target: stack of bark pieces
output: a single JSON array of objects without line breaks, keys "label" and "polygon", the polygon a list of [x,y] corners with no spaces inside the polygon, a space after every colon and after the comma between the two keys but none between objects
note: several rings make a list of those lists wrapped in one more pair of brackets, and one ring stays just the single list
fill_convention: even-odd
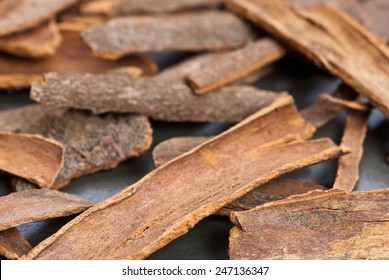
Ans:
[{"label": "stack of bark pieces", "polygon": [[[9,90],[30,88],[30,98],[40,103],[0,112],[0,169],[11,177],[10,184],[15,192],[0,198],[0,254],[12,259],[143,259],[186,232],[203,218],[213,214],[228,215],[235,225],[230,234],[230,258],[235,259],[388,259],[389,190],[353,192],[359,177],[359,168],[371,105],[379,109],[389,118],[389,49],[386,45],[389,22],[385,13],[389,8],[385,1],[255,0],[149,0],[145,1],[123,0],[49,0],[2,0],[0,6],[0,88]],[[58,191],[74,178],[117,166],[120,162],[142,154],[151,147],[152,130],[149,118],[167,122],[231,122],[237,125],[214,137],[174,138],[161,143],[152,151],[156,169],[134,184],[94,206],[79,197]],[[271,71],[271,65],[289,52],[298,52],[319,67],[342,79],[344,83],[333,95],[322,94],[315,103],[299,112],[288,92],[272,92],[259,89],[250,85]],[[24,222],[81,213],[33,249],[16,228]],[[286,173],[333,158],[338,158],[337,176],[331,189],[314,183],[277,177]],[[327,138],[311,140],[315,131],[342,112],[346,110],[346,122],[340,146]],[[157,73],[157,66],[144,52],[188,51],[196,54],[191,58]]]}]

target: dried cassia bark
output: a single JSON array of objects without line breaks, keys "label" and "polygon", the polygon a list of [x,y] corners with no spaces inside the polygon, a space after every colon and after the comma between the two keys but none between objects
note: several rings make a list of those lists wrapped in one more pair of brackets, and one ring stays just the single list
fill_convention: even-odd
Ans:
[{"label": "dried cassia bark", "polygon": [[105,24],[94,26],[82,33],[82,37],[92,50],[95,56],[111,59],[117,59],[126,55],[144,52],[179,51],[216,51],[234,49],[242,46],[256,37],[254,30],[248,25],[233,14],[223,11],[212,11],[200,13],[186,13],[181,15],[177,15],[153,17],[125,17],[112,20]]},{"label": "dried cassia bark", "polygon": [[11,228],[0,232],[0,255],[5,257],[8,259],[17,259],[26,254],[32,249],[31,245],[25,240],[17,228]]},{"label": "dried cassia bark", "polygon": [[298,115],[290,97],[282,96],[272,104],[246,119],[239,124],[188,153],[153,171],[138,182],[112,197],[94,206],[67,224],[55,234],[33,249],[25,258],[30,259],[139,259],[144,258],[186,232],[200,220],[261,184],[281,174],[340,154],[341,150],[330,141],[325,139],[305,142],[300,141],[311,136],[314,129]]},{"label": "dried cassia bark", "polygon": [[236,226],[230,231],[230,244],[229,253],[231,259],[389,259],[389,237],[387,233],[389,228],[388,216],[389,208],[388,189],[384,190],[374,190],[366,192],[354,192],[347,194],[340,190],[318,191],[280,201],[268,203],[251,210],[233,214],[232,220]]}]

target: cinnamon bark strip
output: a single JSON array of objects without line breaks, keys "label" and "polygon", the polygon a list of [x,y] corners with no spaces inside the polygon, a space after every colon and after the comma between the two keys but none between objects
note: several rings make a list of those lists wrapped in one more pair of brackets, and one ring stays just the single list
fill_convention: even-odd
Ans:
[{"label": "cinnamon bark strip", "polygon": [[210,56],[210,59],[200,66],[197,71],[190,73],[186,78],[187,81],[197,94],[204,94],[209,92],[222,86],[235,81],[250,74],[257,70],[267,66],[280,59],[286,54],[286,50],[276,42],[267,38],[265,38],[248,44],[240,49],[228,52],[215,56]]},{"label": "cinnamon bark strip", "polygon": [[6,257],[7,259],[11,259],[15,260],[28,253],[32,248],[30,244],[26,241],[17,228],[11,228],[0,232],[0,255]]},{"label": "cinnamon bark strip", "polygon": [[112,20],[104,24],[94,26],[87,30],[82,32],[82,36],[87,45],[91,48],[95,56],[114,60],[130,54],[146,52],[179,51],[191,51],[195,52],[208,51],[219,51],[239,48],[256,37],[255,31],[243,21],[236,16],[228,12],[222,11],[211,11],[200,13],[189,13],[166,16],[146,17],[125,17]]},{"label": "cinnamon bark strip", "polygon": [[229,253],[231,259],[327,259],[389,259],[389,237],[387,233],[389,229],[388,215],[389,211],[389,189],[383,190],[373,190],[365,192],[354,192],[347,194],[340,190],[317,191],[304,195],[292,197],[284,200],[265,204],[252,210],[235,213],[232,217],[235,226],[230,233],[230,242]]},{"label": "cinnamon bark strip", "polygon": [[388,15],[389,11],[389,2],[386,0],[358,0],[359,4],[367,16],[368,21],[370,24],[370,29],[387,42],[389,41],[389,19]]},{"label": "cinnamon bark strip", "polygon": [[[79,1],[80,0],[7,0],[3,0],[0,4],[0,36],[5,36],[17,32],[23,31],[36,26],[52,18],[55,14]],[[14,4],[10,4],[9,2],[15,2]]]},{"label": "cinnamon bark strip", "polygon": [[342,151],[328,139],[304,142],[298,141],[312,136],[314,129],[298,115],[290,97],[282,96],[269,106],[249,117],[237,125],[186,154],[151,172],[138,182],[130,186],[118,194],[94,206],[66,225],[55,234],[34,248],[24,259],[142,259],[186,232],[200,220],[261,184],[283,173],[338,155]]},{"label": "cinnamon bark strip", "polygon": [[61,43],[62,39],[61,35],[56,23],[54,21],[50,21],[30,30],[24,32],[19,34],[5,37],[0,37],[0,51],[23,57],[34,58],[40,58],[49,56],[54,54]]},{"label": "cinnamon bark strip", "polygon": [[277,37],[287,45],[295,49],[319,66],[324,68],[334,75],[338,76],[358,93],[370,99],[371,103],[382,111],[389,118],[389,49],[381,40],[342,12],[326,5],[322,5],[314,9],[305,10],[280,0],[269,1],[263,0],[229,0],[226,5],[232,10],[254,22],[270,33]]},{"label": "cinnamon bark strip", "polygon": [[21,177],[38,185],[43,188],[47,188],[52,185],[63,164],[64,148],[61,144],[53,140],[48,139],[38,135],[26,135],[4,132],[0,132],[0,170]]},{"label": "cinnamon bark strip", "polygon": [[338,159],[338,167],[335,182],[333,188],[343,190],[347,192],[352,192],[357,183],[359,178],[359,166],[363,151],[363,144],[366,134],[368,126],[369,111],[365,112],[361,112],[350,110],[348,110],[346,118],[346,123],[342,140],[342,145],[347,147],[352,151],[348,154],[343,156]]},{"label": "cinnamon bark strip", "polygon": [[98,1],[93,1],[82,4],[80,9],[83,14],[103,14],[109,16],[114,16],[130,14],[149,13],[157,14],[166,13],[171,13],[185,10],[203,8],[214,8],[222,4],[223,0],[144,0],[140,1],[136,0],[96,0]]},{"label": "cinnamon bark strip", "polygon": [[73,214],[79,213],[89,208],[92,204],[77,195],[63,193],[58,191],[45,189],[35,189],[33,190],[27,190],[0,197],[0,231],[8,229],[16,226],[34,221],[57,217],[66,216]]}]

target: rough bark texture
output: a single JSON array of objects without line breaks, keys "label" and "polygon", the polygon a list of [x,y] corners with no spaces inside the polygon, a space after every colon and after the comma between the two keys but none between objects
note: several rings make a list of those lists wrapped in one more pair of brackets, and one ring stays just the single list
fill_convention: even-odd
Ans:
[{"label": "rough bark texture", "polygon": [[194,95],[190,87],[182,81],[174,81],[158,77],[142,80],[136,79],[125,73],[108,73],[99,75],[85,74],[62,74],[50,73],[45,75],[45,81],[41,83],[32,83],[31,98],[46,105],[59,106],[90,110],[95,113],[116,112],[138,113],[149,116],[156,120],[184,122],[200,122],[215,121],[236,122],[264,107],[273,101],[279,94],[246,86],[226,87],[209,94],[201,96]]},{"label": "rough bark texture", "polygon": [[203,94],[211,91],[229,83],[234,82],[254,72],[255,71],[267,66],[283,57],[286,53],[286,50],[280,45],[271,39],[265,38],[248,44],[244,47],[237,50],[210,56],[208,61],[204,61],[200,67],[195,71],[189,74],[186,78],[187,81],[197,94]]},{"label": "rough bark texture", "polygon": [[213,12],[195,13],[187,13],[179,15],[152,17],[125,17],[112,20],[105,24],[94,26],[82,33],[82,37],[92,50],[95,56],[111,59],[117,59],[126,55],[144,52],[179,51],[216,51],[234,49],[239,48],[256,37],[254,30],[243,21],[236,16],[228,12],[212,11]]},{"label": "rough bark texture", "polygon": [[383,39],[388,42],[389,40],[389,19],[388,15],[389,11],[389,2],[386,0],[357,0],[366,14],[369,22],[371,30]]},{"label": "rough bark texture", "polygon": [[[121,162],[132,157],[138,156],[146,151],[150,147],[152,140],[152,131],[150,123],[146,117],[125,114],[98,116],[79,111],[54,112],[54,109],[47,108],[42,105],[31,105],[22,108],[1,112],[0,117],[3,120],[0,123],[0,129],[5,130],[16,130],[20,132],[34,134],[39,134],[57,141],[63,144],[65,148],[63,166],[56,177],[54,182],[51,186],[52,189],[58,189],[65,186],[74,178],[93,173],[102,170],[116,167]],[[13,187],[18,191],[33,187],[31,183],[19,179],[12,182]],[[36,111],[41,111],[41,114],[29,119]],[[27,124],[24,122],[28,120]]]},{"label": "rough bark texture", "polygon": [[28,253],[32,248],[30,244],[25,240],[17,228],[11,228],[0,232],[0,255],[5,257],[9,259],[15,260]]},{"label": "rough bark texture", "polygon": [[57,217],[66,216],[84,211],[92,205],[91,203],[76,195],[68,194],[53,190],[41,189],[37,189],[33,190],[27,190],[0,197],[0,231],[8,229],[16,226],[34,221]]},{"label": "rough bark texture", "polygon": [[12,54],[18,56],[32,58],[40,58],[49,56],[54,54],[61,43],[62,39],[60,32],[57,25],[54,21],[50,21],[32,29],[19,34],[5,37],[0,37],[0,51]]},{"label": "rough bark texture", "polygon": [[261,184],[283,173],[340,154],[340,149],[328,140],[319,140],[308,142],[297,141],[311,136],[314,129],[299,116],[289,97],[284,96],[267,107],[246,119],[239,124],[188,153],[153,171],[138,182],[109,199],[96,205],[66,225],[55,234],[36,247],[27,255],[25,259],[142,259],[186,232],[203,218],[211,214],[224,205],[234,200]]},{"label": "rough bark texture", "polygon": [[230,247],[229,251],[231,259],[389,259],[389,237],[387,233],[389,229],[388,215],[389,211],[389,189],[384,190],[374,190],[366,192],[355,192],[347,194],[340,190],[318,191],[280,201],[268,203],[251,210],[234,214],[232,220],[236,226],[230,231]]},{"label": "rough bark texture", "polygon": [[340,11],[325,5],[320,6],[314,9],[305,10],[280,0],[267,1],[263,0],[231,0],[226,3],[230,9],[251,20],[281,40],[287,45],[295,49],[318,65],[326,69],[333,74],[339,77],[357,92],[366,97],[389,118],[389,49],[380,39]]},{"label": "rough bark texture", "polygon": [[85,14],[102,14],[110,16],[114,16],[130,14],[149,13],[157,14],[177,12],[179,11],[200,8],[213,8],[222,4],[223,0],[144,0],[140,1],[136,0],[99,0],[97,1],[87,2],[81,5],[81,12]]},{"label": "rough bark texture", "polygon": [[343,156],[338,159],[338,170],[333,188],[343,190],[347,192],[351,192],[357,184],[359,177],[359,166],[363,152],[363,144],[368,127],[369,112],[360,112],[349,110],[346,117],[346,123],[342,140],[342,145],[348,147],[352,151],[348,154]]},{"label": "rough bark texture", "polygon": [[0,132],[0,170],[21,177],[38,185],[43,188],[47,188],[52,185],[63,164],[64,148],[61,143],[36,135],[24,135],[4,132]]},{"label": "rough bark texture", "polygon": [[114,62],[100,59],[92,57],[89,48],[83,43],[78,31],[62,30],[61,32],[63,39],[61,44],[55,54],[43,60],[28,60],[11,56],[4,55],[0,55],[0,82],[0,88],[7,89],[17,89],[30,87],[33,81],[41,81],[43,73],[51,72],[68,73],[86,72],[89,73],[102,73],[114,68],[131,67],[135,67],[141,69],[144,75],[151,75],[157,73],[157,67],[155,62],[146,57],[139,57],[133,56],[124,58]]},{"label": "rough bark texture", "polygon": [[[55,14],[79,1],[80,0],[21,0],[17,1],[13,0],[3,0],[0,4],[0,36],[3,36],[22,31],[36,26],[39,24],[52,18]],[[8,3],[10,2],[16,2],[14,3]]]}]

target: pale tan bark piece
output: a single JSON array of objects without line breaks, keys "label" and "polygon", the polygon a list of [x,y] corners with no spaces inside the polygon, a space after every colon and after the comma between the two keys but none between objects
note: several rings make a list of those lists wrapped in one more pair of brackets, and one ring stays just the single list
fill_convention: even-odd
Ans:
[{"label": "pale tan bark piece", "polygon": [[356,260],[363,259],[389,259],[389,237],[387,233],[389,229],[388,215],[389,211],[389,189],[383,190],[373,190],[365,192],[353,192],[348,194],[340,190],[317,191],[275,202],[268,203],[251,210],[233,214],[232,220],[236,226],[230,231],[230,242],[229,253],[231,259],[279,259],[283,260],[298,259],[342,259],[347,260],[352,259]]},{"label": "pale tan bark piece", "polygon": [[[0,36],[9,35],[13,33],[22,31],[36,26],[52,18],[55,14],[68,7],[78,2],[80,0],[21,0],[17,1],[13,0],[3,0],[0,4]],[[10,4],[9,2],[15,2],[14,4]]]},{"label": "pale tan bark piece", "polygon": [[47,188],[52,185],[63,164],[64,148],[60,143],[38,135],[26,135],[4,132],[0,132],[0,170],[21,177],[38,185],[43,188]]},{"label": "pale tan bark piece", "polygon": [[347,111],[346,122],[342,139],[342,145],[348,147],[352,151],[348,154],[343,156],[338,159],[338,167],[335,182],[333,186],[334,189],[340,189],[348,192],[352,192],[357,183],[359,178],[359,166],[363,153],[363,144],[368,128],[368,124],[369,112],[361,112],[350,110]]},{"label": "pale tan bark piece", "polygon": [[30,244],[26,241],[17,228],[11,228],[0,232],[0,255],[5,257],[9,259],[15,260],[28,253],[32,248]]},{"label": "pale tan bark piece", "polygon": [[389,41],[389,19],[388,15],[389,11],[389,2],[386,0],[358,0],[359,3],[365,13],[366,13],[371,30],[387,42]]},{"label": "pale tan bark piece", "polygon": [[280,59],[286,54],[286,50],[278,43],[268,38],[264,38],[246,45],[240,49],[223,53],[217,56],[213,55],[208,61],[203,61],[203,64],[195,71],[186,76],[187,81],[197,94],[204,94],[228,84],[236,81],[250,74],[259,69],[263,68]]},{"label": "pale tan bark piece", "polygon": [[92,204],[77,195],[63,193],[58,191],[45,189],[35,189],[33,190],[27,190],[0,197],[0,231],[8,229],[16,226],[34,221],[57,217],[66,216],[73,214],[79,213],[89,208]]},{"label": "pale tan bark piece", "polygon": [[5,37],[0,37],[0,51],[12,54],[18,56],[32,58],[40,58],[49,56],[54,54],[61,43],[62,39],[60,32],[57,25],[54,21],[50,21],[32,29],[16,35],[12,35]]},{"label": "pale tan bark piece", "polygon": [[115,60],[127,55],[145,52],[180,51],[190,51],[194,52],[209,51],[219,51],[239,48],[256,37],[256,32],[247,24],[236,16],[226,11],[211,11],[199,13],[189,13],[166,16],[148,17],[126,17],[114,19],[104,24],[94,26],[87,30],[81,33],[84,40],[92,50],[94,55],[98,57]]},{"label": "pale tan bark piece", "polygon": [[325,68],[331,73],[339,77],[358,93],[370,99],[371,103],[382,111],[389,118],[389,49],[378,37],[361,26],[341,11],[325,5],[309,10],[299,8],[287,2],[278,0],[269,1],[265,0],[229,0],[226,5],[232,10],[254,22],[270,33],[277,37],[287,45],[295,49],[321,67]]},{"label": "pale tan bark piece", "polygon": [[203,8],[214,8],[222,4],[223,0],[141,0],[143,1],[135,0],[96,0],[98,1],[93,1],[82,4],[80,9],[83,14],[102,14],[110,16],[114,16],[130,14],[148,13],[152,14],[171,13],[185,10]]},{"label": "pale tan bark piece", "polygon": [[199,221],[224,205],[234,200],[261,184],[283,173],[339,154],[342,151],[329,140],[320,140],[305,142],[297,141],[311,136],[314,129],[298,115],[290,97],[282,96],[272,104],[244,120],[239,124],[188,153],[151,172],[142,179],[113,197],[91,208],[66,225],[50,238],[45,240],[28,254],[24,259],[142,259],[171,241],[185,233]]}]

